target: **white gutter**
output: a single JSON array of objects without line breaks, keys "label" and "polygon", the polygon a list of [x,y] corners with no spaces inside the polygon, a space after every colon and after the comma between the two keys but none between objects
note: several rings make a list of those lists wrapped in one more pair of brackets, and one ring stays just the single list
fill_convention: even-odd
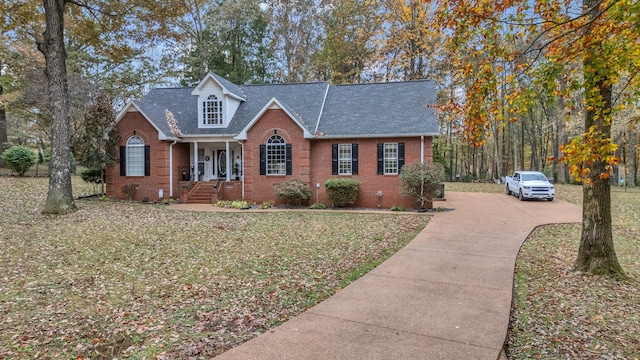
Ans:
[{"label": "white gutter", "polygon": [[326,101],[327,98],[330,85],[331,84],[327,83],[327,88],[326,88],[323,100],[318,118],[317,124],[313,135],[314,137],[317,132],[319,127],[320,121],[321,118],[323,113]]},{"label": "white gutter", "polygon": [[412,138],[420,136],[429,136],[434,137],[440,135],[437,133],[426,133],[408,134],[377,134],[345,135],[326,135],[318,136],[317,139],[340,139],[371,138]]},{"label": "white gutter", "polygon": [[170,145],[170,155],[169,162],[170,160],[169,169],[170,175],[169,179],[170,183],[169,196],[171,198],[173,198],[173,160],[172,155],[173,157],[172,150],[173,146],[177,143],[177,140],[173,140],[175,141]]},{"label": "white gutter", "polygon": [[424,164],[425,159],[424,156],[424,136],[425,135],[421,136],[421,164]]}]

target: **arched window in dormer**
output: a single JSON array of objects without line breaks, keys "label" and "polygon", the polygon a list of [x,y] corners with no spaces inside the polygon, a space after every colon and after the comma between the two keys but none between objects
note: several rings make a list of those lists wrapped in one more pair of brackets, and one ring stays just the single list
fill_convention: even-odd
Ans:
[{"label": "arched window in dormer", "polygon": [[218,97],[214,95],[210,95],[203,103],[203,115],[202,124],[206,126],[215,125],[223,125],[222,106],[222,101]]}]

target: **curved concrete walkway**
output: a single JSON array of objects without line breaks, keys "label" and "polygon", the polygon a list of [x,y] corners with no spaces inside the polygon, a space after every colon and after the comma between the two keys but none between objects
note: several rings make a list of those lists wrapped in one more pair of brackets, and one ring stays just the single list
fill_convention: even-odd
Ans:
[{"label": "curved concrete walkway", "polygon": [[463,193],[448,192],[446,206],[456,211],[436,214],[423,231],[409,244],[378,267],[330,298],[278,327],[219,356],[219,359],[485,359],[495,360],[499,357],[506,337],[509,319],[515,261],[521,244],[535,227],[543,224],[581,222],[581,207],[561,201],[519,201],[514,197],[501,194]]}]

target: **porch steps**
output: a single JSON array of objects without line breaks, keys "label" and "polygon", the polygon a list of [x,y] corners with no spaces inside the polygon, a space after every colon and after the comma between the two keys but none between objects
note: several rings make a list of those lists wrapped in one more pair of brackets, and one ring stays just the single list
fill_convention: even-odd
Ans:
[{"label": "porch steps", "polygon": [[197,204],[211,204],[215,203],[218,199],[218,194],[216,189],[214,189],[214,182],[199,182],[189,191],[188,198],[188,203]]}]

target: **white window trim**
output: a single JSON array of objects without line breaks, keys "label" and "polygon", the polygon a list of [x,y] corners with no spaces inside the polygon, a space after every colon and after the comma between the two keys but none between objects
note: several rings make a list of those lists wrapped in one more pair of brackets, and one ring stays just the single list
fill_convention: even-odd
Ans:
[{"label": "white window trim", "polygon": [[134,135],[129,138],[126,143],[126,176],[145,176],[145,158],[144,141],[140,136]]},{"label": "white window trim", "polygon": [[[201,115],[199,121],[199,128],[217,128],[225,126],[224,109],[224,105],[223,98],[219,98],[216,94],[211,94],[205,98],[201,103]],[[209,119],[208,118],[209,115],[217,115],[219,123],[208,123]],[[218,104],[218,109],[219,110],[215,111],[215,102],[219,103]],[[210,106],[214,109],[209,112]]]},{"label": "white window trim", "polygon": [[[383,148],[383,170],[385,175],[398,175],[399,159],[398,157],[399,147],[398,143],[384,143]],[[391,162],[395,162],[395,172],[387,171]],[[387,151],[388,147],[391,151],[395,147],[395,156],[388,156]]]},{"label": "white window trim", "polygon": [[[338,175],[352,175],[353,167],[353,155],[352,148],[353,148],[352,144],[338,144]],[[344,163],[348,164],[348,172],[344,171],[341,165]],[[348,151],[348,158],[346,155],[342,157],[343,152],[346,154]]]},{"label": "white window trim", "polygon": [[[268,138],[266,144],[265,158],[266,164],[266,175],[275,175],[279,176],[286,175],[286,142],[283,137],[277,134],[275,134]],[[274,161],[275,163],[270,166],[270,161]],[[282,158],[280,162],[280,157]]]}]

